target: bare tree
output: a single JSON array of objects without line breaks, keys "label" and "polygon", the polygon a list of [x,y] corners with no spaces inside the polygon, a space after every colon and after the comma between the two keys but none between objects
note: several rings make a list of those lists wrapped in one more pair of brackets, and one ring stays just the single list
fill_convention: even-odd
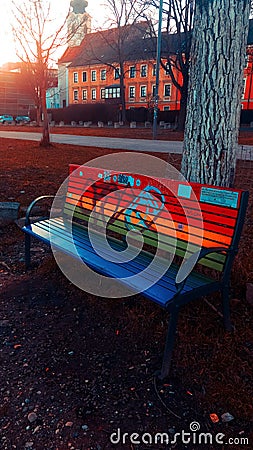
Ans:
[{"label": "bare tree", "polygon": [[[161,65],[166,71],[171,78],[171,80],[174,85],[180,92],[180,109],[178,123],[178,130],[184,130],[187,106],[187,101],[189,77],[190,52],[193,21],[193,4],[194,0],[165,0],[163,3],[163,22],[166,29],[162,34],[162,54]],[[160,0],[149,0],[149,4],[154,7],[159,8]]]},{"label": "bare tree", "polygon": [[29,81],[34,93],[35,102],[38,112],[42,119],[43,125],[43,133],[40,145],[46,147],[50,145],[50,138],[48,118],[46,103],[46,92],[51,79],[51,73],[50,69],[54,56],[55,51],[70,38],[64,31],[68,14],[60,26],[56,27],[52,12],[51,4],[51,0],[12,0],[13,18],[12,30],[17,46],[17,55],[24,65]]},{"label": "bare tree", "polygon": [[[90,54],[98,61],[110,67],[116,74],[115,78],[119,80],[120,88],[122,115],[122,121],[126,121],[126,112],[125,89],[124,83],[125,77],[128,71],[125,66],[125,62],[130,58],[135,59],[135,53],[132,45],[127,45],[135,39],[135,50],[147,31],[150,36],[149,23],[147,19],[146,12],[149,6],[145,1],[139,4],[134,0],[105,0],[104,6],[107,13],[107,18],[104,22],[109,31],[98,30],[101,42],[109,49],[110,56],[106,60],[106,55],[100,56],[101,54],[93,45],[92,41],[90,41]],[[114,54],[114,60],[110,58]],[[142,18],[145,20],[141,22]]]},{"label": "bare tree", "polygon": [[250,0],[221,0],[217,2],[209,0],[196,0],[191,52],[191,62],[188,103],[182,166],[182,173],[188,180],[204,183],[225,186],[231,186],[233,182],[236,160],[236,151],[238,139],[242,92],[243,78],[250,9]]}]

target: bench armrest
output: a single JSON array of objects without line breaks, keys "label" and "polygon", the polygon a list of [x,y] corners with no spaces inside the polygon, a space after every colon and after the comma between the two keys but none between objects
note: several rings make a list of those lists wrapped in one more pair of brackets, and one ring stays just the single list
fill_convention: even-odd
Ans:
[{"label": "bench armrest", "polygon": [[27,209],[26,213],[25,222],[25,226],[30,226],[31,224],[30,219],[30,215],[33,208],[37,203],[38,202],[43,199],[49,198],[53,198],[56,196],[50,195],[44,195],[46,196],[42,196],[38,197],[31,202]]},{"label": "bench armrest", "polygon": [[194,267],[198,262],[200,260],[205,257],[209,254],[214,253],[223,253],[221,252],[230,253],[235,253],[235,250],[230,247],[231,248],[221,247],[214,247],[210,248],[203,248],[199,251],[191,255],[188,259],[183,262],[179,269],[177,273],[175,284],[177,289],[177,293],[180,293],[184,286],[186,281]]}]

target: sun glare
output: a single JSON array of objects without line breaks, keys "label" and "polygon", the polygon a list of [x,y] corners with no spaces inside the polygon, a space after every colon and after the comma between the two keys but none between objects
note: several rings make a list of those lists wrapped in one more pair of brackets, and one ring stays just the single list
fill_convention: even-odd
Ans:
[{"label": "sun glare", "polygon": [[0,65],[7,62],[16,60],[15,44],[12,38],[11,28],[10,13],[10,7],[7,0],[1,0],[0,17],[0,40],[1,44],[0,49]]},{"label": "sun glare", "polygon": [[[1,44],[0,49],[0,66],[7,62],[13,62],[17,61],[16,50],[16,46],[12,34],[11,26],[13,19],[11,12],[11,4],[10,0],[1,0],[0,9],[0,40]],[[87,12],[92,16],[92,29],[94,30],[99,27],[102,27],[104,23],[106,15],[106,9],[103,5],[103,0],[88,0]],[[67,13],[70,4],[70,0],[51,0],[53,18],[56,18],[56,22],[52,20],[52,27],[60,26],[63,22]]]}]

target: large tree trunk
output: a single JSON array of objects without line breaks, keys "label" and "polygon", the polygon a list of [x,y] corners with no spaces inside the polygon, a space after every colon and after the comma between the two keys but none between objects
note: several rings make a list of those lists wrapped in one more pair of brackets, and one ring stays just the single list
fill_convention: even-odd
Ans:
[{"label": "large tree trunk", "polygon": [[194,26],[192,39],[190,75],[187,114],[182,164],[182,173],[190,181],[226,186],[232,185],[234,177],[241,105],[243,70],[245,63],[245,57],[249,18],[250,0],[196,0]]}]

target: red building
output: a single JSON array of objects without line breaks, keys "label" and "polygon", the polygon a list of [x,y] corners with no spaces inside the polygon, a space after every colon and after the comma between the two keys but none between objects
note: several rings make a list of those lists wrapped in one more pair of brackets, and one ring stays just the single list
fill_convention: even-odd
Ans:
[{"label": "red building", "polygon": [[[156,37],[150,37],[150,31],[146,22],[136,24],[121,28],[121,30],[113,29],[87,34],[80,45],[79,50],[71,53],[71,61],[68,67],[68,104],[82,104],[98,102],[106,102],[121,103],[120,68],[120,57],[123,70],[123,80],[125,95],[126,109],[143,107],[148,108],[153,106],[154,102],[156,71],[155,57],[156,53]],[[160,110],[179,109],[180,103],[180,94],[173,84],[166,70],[160,68],[159,99],[159,106]],[[168,48],[168,35],[166,34],[163,40],[162,56],[165,65]],[[121,47],[116,46],[119,31],[123,37]],[[68,59],[68,49],[59,62],[60,65]],[[180,83],[180,72],[176,76]]]},{"label": "red building", "polygon": [[[86,34],[80,45],[73,48],[68,48],[59,61],[59,68],[64,65],[67,69],[67,77],[64,73],[64,80],[68,79],[66,88],[65,101],[60,106],[75,104],[83,104],[99,102],[109,102],[118,103],[120,108],[121,98],[121,89],[119,79],[119,49],[116,44],[120,32],[123,43],[120,49],[124,76],[123,80],[125,95],[126,109],[143,107],[148,108],[153,106],[154,102],[155,77],[156,37],[152,36],[146,22],[142,22],[119,29],[112,29]],[[244,72],[244,87],[242,99],[242,110],[253,110],[253,20],[251,19],[249,25],[249,31],[247,45],[247,59]],[[180,93],[173,84],[171,78],[165,70],[160,67],[159,100],[159,107],[160,111],[169,110],[180,110]],[[177,51],[177,35],[169,35],[163,32],[162,41],[162,60],[166,66],[167,55]],[[182,79],[181,73],[175,70],[174,75],[181,85]]]}]

